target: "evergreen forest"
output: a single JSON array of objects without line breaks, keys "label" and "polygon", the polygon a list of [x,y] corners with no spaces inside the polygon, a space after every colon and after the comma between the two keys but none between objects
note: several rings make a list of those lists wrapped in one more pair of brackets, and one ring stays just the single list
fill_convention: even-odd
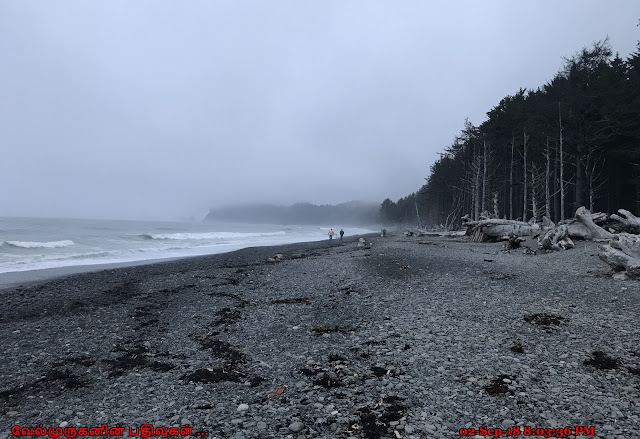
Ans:
[{"label": "evergreen forest", "polygon": [[511,96],[506,96],[488,112],[486,120],[478,126],[466,121],[461,132],[433,165],[424,185],[416,192],[395,201],[386,198],[380,208],[380,217],[384,224],[401,223],[452,228],[460,224],[462,215],[469,214],[471,220],[477,220],[483,212],[503,218],[541,221],[544,215],[555,222],[572,216],[578,207],[585,206],[592,211],[614,212],[621,207],[640,215],[640,42],[636,51],[624,59],[614,53],[606,38],[565,59],[563,66],[550,82],[534,90],[521,89]]}]

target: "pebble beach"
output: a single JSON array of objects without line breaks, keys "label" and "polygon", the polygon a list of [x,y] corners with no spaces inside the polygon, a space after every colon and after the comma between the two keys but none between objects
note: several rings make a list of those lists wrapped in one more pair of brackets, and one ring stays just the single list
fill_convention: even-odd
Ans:
[{"label": "pebble beach", "polygon": [[[590,437],[613,439],[640,438],[640,284],[636,281],[612,279],[609,267],[597,257],[598,243],[577,241],[576,248],[562,252],[527,254],[520,249],[504,251],[502,243],[472,243],[445,237],[406,237],[398,233],[383,237],[365,234],[366,246],[358,246],[358,238],[250,248],[229,253],[79,274],[0,289],[0,439],[29,436],[38,428],[72,430],[104,436],[110,427],[121,428],[124,436],[146,431],[211,438],[405,438],[516,437]],[[524,245],[537,248],[531,238]]]}]

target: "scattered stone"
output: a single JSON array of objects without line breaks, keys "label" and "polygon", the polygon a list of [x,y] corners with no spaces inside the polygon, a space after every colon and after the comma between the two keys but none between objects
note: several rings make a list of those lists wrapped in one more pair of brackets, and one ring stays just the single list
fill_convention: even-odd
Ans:
[{"label": "scattered stone", "polygon": [[294,421],[296,422],[292,422],[289,426],[289,430],[296,433],[302,431],[304,428],[304,424],[298,421]]}]

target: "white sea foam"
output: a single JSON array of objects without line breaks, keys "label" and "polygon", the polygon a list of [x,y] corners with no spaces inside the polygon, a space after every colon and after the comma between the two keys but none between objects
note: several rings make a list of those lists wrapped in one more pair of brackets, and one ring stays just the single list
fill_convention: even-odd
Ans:
[{"label": "white sea foam", "polygon": [[144,234],[142,236],[148,239],[163,240],[204,240],[227,239],[232,239],[251,238],[273,236],[281,236],[287,234],[283,231],[276,232],[249,232],[245,233],[239,232],[219,232],[197,233],[182,233],[160,234]]},{"label": "white sea foam", "polygon": [[68,247],[76,244],[71,240],[61,240],[59,241],[38,242],[36,241],[6,241],[6,244],[14,247],[31,249],[29,248],[57,248]]},{"label": "white sea foam", "polygon": [[[326,240],[328,227],[316,225],[264,225],[143,222],[100,220],[79,220],[19,219],[0,217],[0,286],[2,282],[1,273],[85,265],[119,263],[187,257],[231,251],[252,246],[278,245],[296,242]],[[372,232],[371,230],[349,227],[346,236]],[[59,240],[62,229],[67,240]]]}]

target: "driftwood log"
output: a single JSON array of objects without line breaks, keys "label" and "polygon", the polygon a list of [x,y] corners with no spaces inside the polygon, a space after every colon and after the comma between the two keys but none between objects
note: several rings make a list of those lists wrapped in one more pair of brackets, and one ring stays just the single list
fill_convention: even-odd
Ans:
[{"label": "driftwood log", "polygon": [[556,226],[546,230],[544,237],[539,240],[539,245],[542,249],[549,250],[555,250],[572,248],[575,246],[570,238],[587,240],[608,239],[612,238],[613,234],[604,229],[595,223],[594,218],[599,222],[603,223],[607,218],[605,214],[599,213],[593,215],[583,206],[576,210],[575,218],[563,221]]},{"label": "driftwood log", "polygon": [[582,206],[577,209],[575,215],[576,219],[589,231],[589,235],[586,239],[609,239],[613,238],[613,234],[609,232],[601,227],[595,224],[591,214],[588,209]]},{"label": "driftwood log", "polygon": [[[583,240],[594,239],[592,231],[577,217],[567,219],[559,222],[558,225],[567,225],[569,237]],[[600,212],[590,214],[592,222],[601,227],[606,227],[609,220],[609,218],[607,214]],[[589,211],[585,209],[587,213]]]},{"label": "driftwood log", "polygon": [[[619,209],[619,215],[615,214],[610,216],[601,212],[593,214],[583,206],[576,210],[575,217],[560,222],[557,226],[544,216],[542,226],[532,221],[528,222],[491,218],[483,218],[479,221],[472,221],[468,215],[463,216],[463,226],[467,228],[466,235],[471,237],[470,241],[481,242],[491,240],[496,240],[513,235],[522,236],[533,236],[543,234],[560,226],[564,226],[562,231],[553,232],[548,238],[544,245],[550,245],[550,249],[557,245],[561,248],[573,248],[571,238],[589,240],[611,240],[614,236],[613,230],[634,233],[640,233],[640,219],[624,209]],[[568,241],[563,242],[561,235],[565,235],[565,228]],[[557,234],[557,240],[553,244],[553,239]]]},{"label": "driftwood log", "polygon": [[619,223],[616,228],[628,233],[636,234],[640,233],[640,218],[637,217],[630,212],[624,209],[619,209],[618,211],[619,215],[615,214],[610,215],[610,219],[618,222]]},{"label": "driftwood log", "polygon": [[530,236],[538,234],[542,231],[541,226],[537,224],[511,220],[499,219],[485,219],[474,226],[471,235],[471,241],[481,242],[490,239],[496,240],[505,236],[509,236],[513,235],[520,236]]},{"label": "driftwood log", "polygon": [[566,250],[574,247],[574,244],[570,237],[567,225],[562,224],[552,229],[549,229],[545,234],[542,239],[539,240],[539,247],[544,250]]},{"label": "driftwood log", "polygon": [[601,246],[599,257],[613,268],[617,272],[625,271],[628,277],[636,279],[640,279],[640,236],[626,233],[622,233],[616,236],[617,239],[612,239],[608,245]]}]

